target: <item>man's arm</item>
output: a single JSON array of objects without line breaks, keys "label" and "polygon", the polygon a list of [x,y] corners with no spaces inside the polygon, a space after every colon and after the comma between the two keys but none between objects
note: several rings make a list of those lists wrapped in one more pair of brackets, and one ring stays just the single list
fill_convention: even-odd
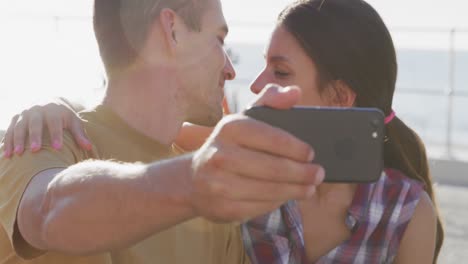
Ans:
[{"label": "man's arm", "polygon": [[220,222],[242,221],[272,211],[288,200],[309,198],[315,191],[315,186],[323,181],[323,169],[309,162],[313,157],[309,146],[283,131],[246,117],[233,116],[221,123],[201,150],[185,156],[148,165],[122,164],[106,161],[89,161],[80,163],[63,170],[47,170],[36,175],[27,187],[20,204],[18,214],[18,227],[24,239],[32,246],[42,250],[81,255],[115,250],[129,246],[151,235],[197,216]]},{"label": "man's arm", "polygon": [[[194,153],[174,159],[156,162],[149,165],[121,164],[112,162],[96,161],[81,162],[62,171],[50,170],[37,174],[28,185],[20,203],[18,217],[19,231],[29,244],[43,250],[51,250],[73,254],[85,254],[116,250],[130,245],[147,237],[191,218],[200,216],[216,222],[243,221],[276,209],[286,201],[310,198],[315,192],[315,187],[324,180],[324,170],[318,165],[310,163],[315,154],[309,145],[286,132],[242,115],[231,115],[222,120],[202,147]],[[272,87],[263,93],[257,103],[275,107],[292,107],[298,100],[301,90]]]},{"label": "man's arm", "polygon": [[187,177],[190,166],[190,157],[182,157],[178,159],[147,165],[125,164],[102,161],[93,161],[83,162],[63,170],[52,169],[42,172],[35,176],[28,186],[21,201],[18,212],[18,228],[24,239],[35,248],[48,251],[57,251],[70,254],[88,254],[124,248],[157,232],[193,217],[194,213],[188,202]]},{"label": "man's arm", "polygon": [[400,245],[397,257],[395,263],[403,264],[408,263],[433,263],[433,260],[435,251],[436,229],[437,220],[435,210],[432,204],[432,201],[424,191],[416,208],[413,216],[406,230]]}]

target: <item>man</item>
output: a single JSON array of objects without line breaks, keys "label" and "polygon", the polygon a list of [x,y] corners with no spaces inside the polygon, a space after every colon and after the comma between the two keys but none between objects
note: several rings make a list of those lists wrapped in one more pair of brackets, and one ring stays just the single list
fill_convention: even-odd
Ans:
[{"label": "man", "polygon": [[[46,149],[34,155],[29,152],[20,157],[0,160],[0,263],[248,263],[240,236],[239,222],[272,210],[290,199],[305,199],[314,193],[316,185],[323,181],[323,169],[310,163],[314,151],[305,143],[280,130],[240,115],[234,115],[221,120],[208,140],[197,152],[176,158],[172,145],[184,121],[208,126],[215,125],[221,118],[224,81],[234,78],[235,72],[223,48],[223,42],[228,30],[218,0],[120,0],[96,0],[94,18],[95,33],[108,77],[107,92],[102,104],[91,111],[82,113],[88,135],[94,144],[88,151],[78,150],[69,134],[63,142],[46,142]],[[299,99],[299,89],[271,87],[259,98],[258,103],[281,108],[292,107]]]}]

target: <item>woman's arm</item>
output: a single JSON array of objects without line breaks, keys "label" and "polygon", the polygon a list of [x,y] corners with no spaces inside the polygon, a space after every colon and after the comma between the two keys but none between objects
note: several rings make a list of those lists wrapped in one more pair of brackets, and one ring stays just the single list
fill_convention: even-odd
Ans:
[{"label": "woman's arm", "polygon": [[400,264],[421,263],[426,263],[430,264],[434,262],[434,257],[436,241],[436,236],[437,216],[431,200],[427,193],[423,192],[414,214],[406,230],[400,245],[397,257],[394,263]]},{"label": "woman's arm", "polygon": [[[175,142],[176,145],[185,151],[189,152],[194,151],[201,147],[210,134],[213,132],[213,127],[207,127],[196,125],[189,123],[185,123],[182,128]],[[226,97],[223,100],[223,112],[225,116],[231,113],[228,104]]]},{"label": "woman's arm", "polygon": [[[62,145],[63,135],[63,130],[69,130],[73,136],[76,143],[83,149],[88,150],[92,148],[91,143],[87,137],[82,125],[83,122],[76,113],[84,108],[71,102],[61,97],[59,100],[43,105],[37,105],[30,108],[15,116],[12,120],[4,136],[5,150],[4,157],[9,158],[15,154],[22,155],[26,147],[26,141],[28,137],[30,146],[31,152],[36,152],[40,150],[42,146],[42,136],[45,125],[48,128],[53,148],[60,149]],[[188,152],[196,150],[202,145],[213,130],[213,128],[200,126],[186,123],[182,128],[176,140],[175,144],[183,150]],[[225,115],[230,113],[226,98],[223,99],[223,109]]]},{"label": "woman's arm", "polygon": [[206,140],[211,133],[212,133],[213,129],[212,127],[207,127],[196,125],[189,123],[184,123],[184,124],[179,133],[176,139],[175,144],[179,147],[184,151],[189,152],[194,151],[200,148]]}]

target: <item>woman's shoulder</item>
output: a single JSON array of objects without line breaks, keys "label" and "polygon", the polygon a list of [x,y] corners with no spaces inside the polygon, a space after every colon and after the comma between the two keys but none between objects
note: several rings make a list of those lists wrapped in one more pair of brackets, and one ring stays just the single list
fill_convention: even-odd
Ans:
[{"label": "woman's shoulder", "polygon": [[[390,229],[393,229],[402,235],[408,223],[416,212],[417,205],[422,201],[422,204],[427,204],[428,196],[424,189],[424,184],[419,181],[408,177],[400,171],[395,169],[385,169],[379,181],[364,187],[368,193],[367,207],[372,211],[371,208],[380,208],[378,222]],[[375,216],[375,211],[368,214]],[[377,219],[372,220],[377,222]]]},{"label": "woman's shoulder", "polygon": [[[419,181],[410,178],[400,171],[393,169],[385,169],[377,182],[370,184],[361,185],[359,191],[362,194],[366,194],[367,199],[360,201],[362,207],[364,205],[370,210],[372,208],[380,208],[379,212],[380,220],[393,222],[392,226],[407,222],[413,214],[417,204],[425,192],[423,183]],[[375,212],[370,214],[375,216]],[[395,218],[396,215],[400,216]]]},{"label": "woman's shoulder", "polygon": [[380,192],[378,195],[392,203],[408,203],[413,202],[418,200],[425,189],[424,187],[424,183],[415,179],[410,178],[400,171],[396,169],[390,168],[386,168],[383,172],[380,180],[376,183],[376,187]]},{"label": "woman's shoulder", "polygon": [[[393,169],[385,169],[377,182],[369,184],[365,184],[359,185],[355,197],[361,197],[361,199],[355,199],[353,208],[350,212],[360,223],[357,227],[361,231],[354,234],[366,234],[365,239],[359,238],[361,244],[365,243],[369,254],[374,254],[379,255],[387,259],[393,259],[399,247],[401,241],[409,222],[416,216],[427,215],[430,213],[428,201],[422,183],[416,180],[410,178],[400,171]],[[419,206],[420,200],[424,202]]]},{"label": "woman's shoulder", "polygon": [[[415,179],[410,178],[403,173],[399,170],[391,168],[386,168],[383,172],[379,183],[381,192],[383,192],[379,194],[392,206],[404,206],[417,203],[421,197],[424,192],[424,183]],[[410,206],[414,208],[414,205]]]}]

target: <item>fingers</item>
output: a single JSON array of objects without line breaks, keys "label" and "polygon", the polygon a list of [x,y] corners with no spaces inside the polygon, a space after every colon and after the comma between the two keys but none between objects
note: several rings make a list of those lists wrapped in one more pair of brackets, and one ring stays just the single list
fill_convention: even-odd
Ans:
[{"label": "fingers", "polygon": [[14,152],[14,139],[13,141],[14,133],[14,128],[19,117],[19,115],[15,115],[12,119],[8,128],[5,134],[4,139],[4,155],[3,153],[4,158],[11,158]]},{"label": "fingers", "polygon": [[[237,194],[231,189],[242,190],[236,185],[231,188],[227,185],[234,183],[229,181],[219,182],[216,181],[237,176],[233,175],[227,175],[205,174],[204,177],[195,178],[194,186],[191,201],[197,214],[213,221],[222,222],[243,221],[248,219],[271,211],[279,207],[285,201],[275,198],[269,200],[270,197],[262,198],[264,191],[255,190],[253,194],[258,193],[260,198],[246,199],[253,193],[245,193],[245,196]],[[238,199],[242,197],[245,199]]]},{"label": "fingers", "polygon": [[29,115],[28,129],[29,129],[30,148],[32,152],[36,152],[40,150],[41,148],[42,142],[43,120],[42,113],[39,111],[31,111]]},{"label": "fingers", "polygon": [[59,150],[62,148],[63,140],[63,120],[60,115],[59,115],[55,113],[50,113],[44,117],[49,130],[49,133],[51,141],[51,145],[55,150]]},{"label": "fingers", "polygon": [[85,150],[92,150],[92,145],[90,141],[87,137],[82,124],[85,121],[79,118],[79,117],[74,111],[70,103],[66,100],[62,98],[59,103],[51,103],[44,106],[42,110],[44,114],[49,131],[53,148],[57,150],[61,149],[63,142],[63,130],[68,129],[73,136],[76,143],[80,147]]},{"label": "fingers", "polygon": [[243,177],[238,174],[228,173],[223,173],[222,177],[218,177],[209,182],[209,189],[206,191],[218,197],[222,197],[233,201],[258,202],[264,202],[279,203],[290,200],[301,200],[311,198],[315,193],[316,187],[320,182],[318,181],[311,184],[299,184],[259,180],[256,179]]},{"label": "fingers", "polygon": [[22,156],[21,155],[23,154],[25,146],[26,134],[27,128],[28,126],[26,113],[25,115],[24,113],[17,119],[16,124],[13,129],[13,136],[14,154]]},{"label": "fingers", "polygon": [[267,124],[241,115],[225,118],[218,129],[219,136],[222,140],[235,143],[244,147],[245,148],[267,153],[290,159],[300,162],[308,162],[312,161],[315,155],[311,146],[285,131],[281,129],[273,127]]},{"label": "fingers", "polygon": [[301,91],[298,87],[294,86],[284,87],[285,88],[273,84],[269,84],[263,89],[258,98],[253,104],[253,106],[267,106],[278,109],[288,109],[299,103],[301,96]]},{"label": "fingers", "polygon": [[57,150],[61,149],[63,144],[63,128],[69,129],[73,135],[76,142],[80,147],[86,150],[90,150],[92,146],[86,135],[82,126],[82,121],[73,110],[62,104],[50,103],[42,106],[35,106],[14,117],[11,122],[9,127],[4,137],[5,145],[4,157],[9,158],[14,154],[20,155],[24,152],[27,140],[29,135],[30,147],[33,153],[41,150],[44,124],[44,120],[49,130],[52,147]]},{"label": "fingers", "polygon": [[268,154],[263,152],[254,151],[236,147],[230,147],[229,150],[213,152],[211,160],[213,166],[224,171],[228,171],[237,175],[241,175],[245,178],[249,178],[256,181],[266,181],[276,183],[274,184],[283,183],[297,185],[317,185],[323,182],[324,176],[324,169],[318,165],[306,162],[298,162],[290,159]]},{"label": "fingers", "polygon": [[73,114],[70,115],[71,120],[68,120],[69,125],[66,126],[70,129],[70,131],[73,136],[76,143],[83,149],[88,151],[92,149],[92,145],[90,141],[87,137],[84,130],[83,125],[83,120],[80,119],[77,115],[73,113]]}]

